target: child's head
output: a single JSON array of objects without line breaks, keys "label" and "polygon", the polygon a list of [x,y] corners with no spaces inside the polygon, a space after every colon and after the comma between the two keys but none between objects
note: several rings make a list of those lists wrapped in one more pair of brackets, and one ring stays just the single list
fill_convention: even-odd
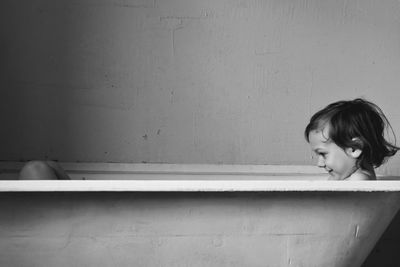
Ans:
[{"label": "child's head", "polygon": [[384,136],[384,129],[391,126],[380,108],[371,102],[361,99],[356,99],[349,101],[339,101],[331,104],[316,113],[311,117],[310,121],[305,130],[305,137],[318,156],[318,166],[325,168],[335,179],[344,179],[350,176],[356,169],[360,168],[366,170],[380,166],[386,158],[395,154],[399,148],[387,141]]}]

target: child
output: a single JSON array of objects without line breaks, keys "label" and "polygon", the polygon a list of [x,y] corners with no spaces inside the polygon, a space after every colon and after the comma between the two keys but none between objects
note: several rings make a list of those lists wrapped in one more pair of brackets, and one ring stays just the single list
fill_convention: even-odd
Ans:
[{"label": "child", "polygon": [[70,180],[70,177],[66,173],[56,162],[52,161],[30,161],[24,165],[19,174],[19,179],[24,180]]},{"label": "child", "polygon": [[331,104],[316,113],[311,117],[310,121],[305,130],[305,137],[318,158],[317,163],[318,167],[324,168],[329,174],[331,180],[376,180],[374,168],[378,167],[383,163],[385,159],[395,154],[399,148],[387,141],[384,137],[384,131],[387,126],[393,131],[387,119],[380,108],[371,102],[361,99],[356,99],[351,101],[339,101]]}]

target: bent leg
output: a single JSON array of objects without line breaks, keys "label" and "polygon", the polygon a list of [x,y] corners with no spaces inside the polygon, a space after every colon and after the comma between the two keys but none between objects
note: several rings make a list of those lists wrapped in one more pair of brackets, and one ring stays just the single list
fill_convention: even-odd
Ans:
[{"label": "bent leg", "polygon": [[57,163],[53,161],[47,161],[46,163],[52,168],[56,175],[58,180],[70,180],[70,178],[63,168]]},{"label": "bent leg", "polygon": [[24,180],[59,180],[57,179],[64,180],[69,180],[69,176],[65,172],[56,162],[46,161],[48,162],[42,161],[31,161],[26,163],[21,170],[19,175],[19,179]]}]

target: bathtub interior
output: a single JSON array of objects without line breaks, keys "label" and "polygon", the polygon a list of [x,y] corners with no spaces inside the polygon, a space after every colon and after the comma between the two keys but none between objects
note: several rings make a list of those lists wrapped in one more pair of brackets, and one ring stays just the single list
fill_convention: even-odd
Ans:
[{"label": "bathtub interior", "polygon": [[[280,180],[323,180],[327,178],[322,171],[312,166],[301,166],[293,165],[289,166],[283,165],[225,165],[203,164],[131,164],[109,163],[59,163],[66,171],[72,180],[172,180],[263,180],[267,179]],[[14,162],[4,162],[0,164],[0,180],[17,180],[19,171],[22,167],[24,163]]]},{"label": "bathtub interior", "polygon": [[[326,172],[320,168],[314,166],[298,165],[227,165],[205,164],[164,164],[98,163],[74,163],[64,162],[60,164],[66,171],[72,180],[190,180],[256,180],[300,180],[323,181],[328,179]],[[18,174],[23,165],[21,162],[0,162],[0,180],[18,180]],[[400,180],[400,176],[395,176],[381,175],[377,174],[377,180]]]}]

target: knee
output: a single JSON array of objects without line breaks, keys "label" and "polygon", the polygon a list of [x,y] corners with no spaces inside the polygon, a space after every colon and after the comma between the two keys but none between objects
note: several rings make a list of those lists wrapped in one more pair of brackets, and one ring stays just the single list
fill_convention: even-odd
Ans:
[{"label": "knee", "polygon": [[44,161],[43,161],[33,160],[35,161],[30,161],[25,164],[21,170],[19,175],[19,179],[24,180],[56,180],[57,178],[50,166]]}]

